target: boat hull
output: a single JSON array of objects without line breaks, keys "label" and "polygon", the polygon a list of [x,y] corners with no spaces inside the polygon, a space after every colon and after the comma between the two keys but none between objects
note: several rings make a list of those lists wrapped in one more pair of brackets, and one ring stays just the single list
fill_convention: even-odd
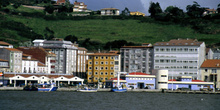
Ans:
[{"label": "boat hull", "polygon": [[38,88],[38,91],[46,92],[55,91],[59,88],[58,87],[54,87],[52,88]]},{"label": "boat hull", "polygon": [[127,92],[127,89],[112,89],[112,92]]},{"label": "boat hull", "polygon": [[97,92],[97,90],[77,90],[80,92]]}]

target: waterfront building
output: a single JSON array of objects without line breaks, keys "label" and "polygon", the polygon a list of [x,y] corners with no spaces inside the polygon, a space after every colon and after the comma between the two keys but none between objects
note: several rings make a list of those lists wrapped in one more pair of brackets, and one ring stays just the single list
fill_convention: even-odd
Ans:
[{"label": "waterfront building", "polygon": [[33,56],[26,54],[23,53],[22,56],[22,73],[38,73],[38,60],[31,57]]},{"label": "waterfront building", "polygon": [[114,53],[95,53],[91,54],[88,54],[88,71],[87,75],[88,83],[98,83],[99,81],[104,82],[107,80],[108,80],[117,76],[117,73],[121,70],[120,67],[120,54]]},{"label": "waterfront building", "polygon": [[[112,79],[106,80],[106,82],[105,87],[108,88],[112,88],[117,87],[117,83],[118,79],[117,77],[113,78],[110,78]],[[121,85],[125,86],[123,87],[126,88],[126,83],[127,83],[125,79],[120,78],[119,81],[119,85],[123,86]]]},{"label": "waterfront building", "polygon": [[213,84],[215,83],[211,82],[206,82],[199,80],[192,80],[192,76],[182,76],[177,79],[170,79],[168,82],[168,89],[171,90],[212,90],[213,88]]},{"label": "waterfront building", "polygon": [[13,48],[13,45],[3,41],[0,41],[0,48]]},{"label": "waterfront building", "polygon": [[169,72],[169,78],[170,80],[172,76],[175,79],[180,76],[192,76],[193,79],[201,79],[199,71],[199,68],[205,59],[205,44],[204,42],[200,42],[195,39],[175,39],[167,42],[156,42],[154,45],[154,57],[153,68],[156,69],[167,69]]},{"label": "waterfront building", "polygon": [[[55,65],[54,69],[56,74],[57,73],[72,74],[75,72],[76,72],[76,63],[77,51],[77,47],[75,47],[71,41],[66,41],[62,39],[56,39],[47,41],[46,40],[43,42],[43,46],[42,47],[46,49],[51,49],[51,52],[55,54],[56,56]],[[37,43],[35,40],[34,43]]]},{"label": "waterfront building", "polygon": [[[22,73],[18,74],[5,73],[4,76],[4,85],[10,85],[14,84],[14,86],[24,86],[30,84],[38,83],[41,84],[48,83],[52,82],[59,86],[63,86],[68,87],[70,85],[75,85],[83,84],[84,79],[82,79],[76,76],[63,74],[41,74],[37,73],[33,74],[26,74]],[[1,78],[0,80],[2,80]]]},{"label": "waterfront building", "polygon": [[78,48],[77,51],[77,57],[76,61],[77,59],[76,64],[77,62],[76,67],[76,73],[74,73],[74,75],[80,77],[81,78],[85,78],[86,80],[87,76],[86,78],[87,66],[87,58],[86,60],[87,54],[87,49],[80,47],[76,47]]},{"label": "waterfront building", "polygon": [[[19,48],[15,48],[23,52],[25,54],[22,56],[27,57],[25,62],[23,62],[23,66],[24,65],[29,65],[28,67],[24,66],[22,68],[23,72],[25,73],[29,73],[29,69],[31,73],[46,73],[50,74],[55,73],[56,56],[55,54],[51,52],[51,49],[45,49],[41,47],[17,47]],[[35,63],[31,63],[32,67],[31,65],[30,67],[30,59],[38,60],[37,65],[35,61]],[[33,65],[37,66],[39,67],[33,67]],[[40,46],[39,44],[38,46]]]},{"label": "waterfront building", "polygon": [[0,72],[9,71],[10,71],[9,68],[9,64],[8,60],[0,59]]},{"label": "waterfront building", "polygon": [[130,73],[124,76],[123,75],[120,77],[125,77],[121,79],[125,79],[127,83],[126,84],[127,87],[137,89],[135,88],[140,89],[155,89],[156,85],[155,84],[156,80],[156,76],[154,75],[147,74],[145,73],[137,72],[134,72]]},{"label": "waterfront building", "polygon": [[86,12],[87,10],[87,4],[86,6],[84,2],[79,2],[75,1],[74,3],[73,12]]},{"label": "waterfront building", "polygon": [[18,50],[19,49],[9,48],[0,48],[0,59],[6,60],[10,62],[7,63],[9,63],[9,67],[10,67],[8,72],[10,72],[21,73],[22,71],[22,51]]},{"label": "waterfront building", "polygon": [[215,86],[215,88],[220,88],[220,59],[215,59],[211,60],[205,60],[201,66],[200,68],[201,74],[201,80],[207,82],[214,82]]},{"label": "waterfront building", "polygon": [[119,15],[120,11],[119,13],[119,9],[113,8],[105,8],[101,9],[101,15]]},{"label": "waterfront building", "polygon": [[143,43],[142,46],[124,46],[121,48],[120,49],[121,57],[122,55],[121,62],[121,70],[125,72],[131,73],[132,72],[138,72],[147,73],[151,73],[152,69],[153,52],[153,48],[151,44],[147,43]]}]

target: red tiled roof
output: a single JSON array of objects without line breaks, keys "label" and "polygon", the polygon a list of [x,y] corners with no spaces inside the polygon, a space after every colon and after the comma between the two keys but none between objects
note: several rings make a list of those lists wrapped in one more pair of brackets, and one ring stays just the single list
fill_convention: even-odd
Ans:
[{"label": "red tiled roof", "polygon": [[157,42],[153,45],[156,46],[199,46],[204,42],[198,42],[197,39],[173,39],[175,40],[171,40],[167,42]]},{"label": "red tiled roof", "polygon": [[201,66],[201,68],[220,68],[220,60],[213,59],[215,60],[205,60]]},{"label": "red tiled roof", "polygon": [[4,48],[11,51],[14,51],[23,52],[19,50],[14,48]]},{"label": "red tiled roof", "polygon": [[29,48],[25,47],[18,47],[20,48],[16,48],[18,49],[22,51],[23,51],[24,54],[28,54],[33,56],[32,57],[38,60],[42,63],[45,63],[46,57],[49,53],[50,52],[47,52],[44,48],[40,47]]},{"label": "red tiled roof", "polygon": [[[117,76],[116,78],[112,78],[109,80],[117,80]],[[120,80],[124,80],[122,79],[120,78]]]},{"label": "red tiled roof", "polygon": [[4,62],[8,62],[8,60],[0,59],[0,61]]},{"label": "red tiled roof", "polygon": [[192,82],[204,82],[206,81],[196,80],[192,80]]},{"label": "red tiled roof", "polygon": [[111,53],[92,53],[94,54],[89,54],[89,56],[114,56],[119,54]]},{"label": "red tiled roof", "polygon": [[3,41],[0,41],[0,45],[5,45],[7,46],[12,45],[8,43]]},{"label": "red tiled roof", "polygon": [[138,72],[131,72],[133,73],[129,73],[129,75],[151,75],[149,74]]},{"label": "red tiled roof", "polygon": [[65,3],[67,1],[63,0],[57,0],[57,3]]},{"label": "red tiled roof", "polygon": [[122,46],[122,48],[152,48],[154,46]]},{"label": "red tiled roof", "polygon": [[176,79],[169,79],[171,80],[167,80],[170,81],[176,81]]}]

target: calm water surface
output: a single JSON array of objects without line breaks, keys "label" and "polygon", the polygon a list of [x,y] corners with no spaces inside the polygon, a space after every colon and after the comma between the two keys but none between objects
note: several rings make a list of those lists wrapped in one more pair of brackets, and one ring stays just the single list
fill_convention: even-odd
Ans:
[{"label": "calm water surface", "polygon": [[0,110],[39,110],[220,110],[220,95],[214,94],[186,94],[164,93],[153,93],[139,92],[141,93],[135,92],[120,93],[106,92],[88,93],[72,92],[44,92],[14,91],[0,91]]}]

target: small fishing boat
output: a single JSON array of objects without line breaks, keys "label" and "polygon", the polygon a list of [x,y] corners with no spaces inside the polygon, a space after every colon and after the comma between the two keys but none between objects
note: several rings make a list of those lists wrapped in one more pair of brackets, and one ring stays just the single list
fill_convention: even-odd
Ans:
[{"label": "small fishing boat", "polygon": [[110,91],[115,92],[126,92],[127,90],[128,89],[124,89],[120,86],[119,82],[120,84],[119,80],[120,78],[120,74],[128,74],[125,72],[118,72],[117,77],[117,87],[116,88],[112,88],[112,90]]},{"label": "small fishing boat", "polygon": [[97,89],[90,89],[86,87],[85,87],[82,89],[77,90],[80,92],[97,92]]},{"label": "small fishing boat", "polygon": [[55,91],[59,88],[55,86],[55,83],[47,84],[48,83],[44,84],[38,84],[38,91],[46,92]]},{"label": "small fishing boat", "polygon": [[114,88],[113,87],[112,92],[127,92],[127,89],[119,88]]}]

